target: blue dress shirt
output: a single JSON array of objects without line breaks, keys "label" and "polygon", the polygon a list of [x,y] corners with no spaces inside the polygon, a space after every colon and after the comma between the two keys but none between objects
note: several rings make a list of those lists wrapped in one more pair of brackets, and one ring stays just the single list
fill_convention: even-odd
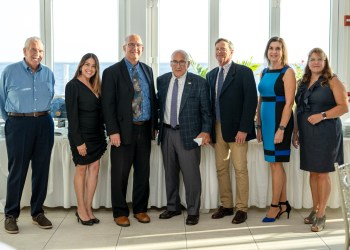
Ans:
[{"label": "blue dress shirt", "polygon": [[[150,120],[151,111],[150,94],[149,87],[146,76],[141,67],[139,63],[137,63],[136,67],[137,73],[138,71],[139,80],[141,88],[143,98],[141,104],[141,115],[137,119],[133,118],[133,121],[145,121]],[[126,65],[130,76],[131,82],[132,80],[132,71],[133,65],[125,58]]]},{"label": "blue dress shirt", "polygon": [[0,111],[1,115],[4,120],[8,120],[8,112],[23,113],[27,113],[49,111],[51,102],[54,95],[54,87],[55,81],[53,72],[47,67],[41,64],[36,72],[34,74],[23,58],[22,61],[9,65],[3,70],[0,80]]}]

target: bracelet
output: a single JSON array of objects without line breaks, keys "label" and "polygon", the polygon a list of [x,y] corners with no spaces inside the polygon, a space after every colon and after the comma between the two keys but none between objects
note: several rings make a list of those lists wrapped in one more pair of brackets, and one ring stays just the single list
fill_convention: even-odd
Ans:
[{"label": "bracelet", "polygon": [[278,129],[284,131],[285,130],[285,126],[281,125],[279,125]]},{"label": "bracelet", "polygon": [[255,125],[255,127],[256,129],[261,128],[261,125],[257,125],[259,124]]}]

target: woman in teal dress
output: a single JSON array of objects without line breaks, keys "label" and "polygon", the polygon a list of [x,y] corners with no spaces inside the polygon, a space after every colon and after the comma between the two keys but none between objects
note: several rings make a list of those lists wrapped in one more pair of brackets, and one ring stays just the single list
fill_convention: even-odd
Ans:
[{"label": "woman in teal dress", "polygon": [[296,86],[296,81],[294,72],[288,65],[287,51],[285,43],[283,39],[278,37],[272,37],[268,42],[264,53],[265,57],[268,62],[268,67],[263,70],[258,88],[260,94],[258,103],[257,122],[257,138],[258,142],[263,141],[265,159],[269,164],[271,168],[272,182],[272,199],[270,208],[265,218],[263,218],[263,222],[274,222],[281,215],[286,212],[289,218],[291,207],[287,200],[286,191],[286,175],[283,166],[283,162],[289,162],[290,156],[291,138],[293,130],[293,121],[292,108],[294,101],[294,97]]}]

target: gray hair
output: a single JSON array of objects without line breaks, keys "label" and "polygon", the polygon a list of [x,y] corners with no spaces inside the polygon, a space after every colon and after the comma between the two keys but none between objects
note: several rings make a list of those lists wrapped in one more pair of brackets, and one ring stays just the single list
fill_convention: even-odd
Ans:
[{"label": "gray hair", "polygon": [[230,50],[233,51],[234,49],[233,43],[229,40],[225,38],[220,38],[216,40],[215,45],[216,47],[217,43],[222,42],[224,42],[228,44]]},{"label": "gray hair", "polygon": [[140,35],[136,34],[132,34],[128,35],[126,38],[125,36],[124,45],[127,45],[131,37],[136,37],[140,38],[141,43],[143,43],[141,38]]},{"label": "gray hair", "polygon": [[179,49],[177,51],[176,49],[173,53],[172,52],[171,59],[173,59],[174,55],[178,53],[180,53],[184,56],[186,61],[188,62],[189,60],[189,56],[187,52],[183,50]]},{"label": "gray hair", "polygon": [[26,39],[24,46],[24,48],[28,49],[30,45],[33,41],[39,41],[43,46],[44,48],[44,43],[42,41],[39,37],[33,36],[34,37],[30,37]]}]

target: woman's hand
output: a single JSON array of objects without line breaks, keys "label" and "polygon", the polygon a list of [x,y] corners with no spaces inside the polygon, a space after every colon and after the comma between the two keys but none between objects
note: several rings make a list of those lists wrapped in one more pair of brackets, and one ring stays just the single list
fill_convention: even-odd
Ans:
[{"label": "woman's hand", "polygon": [[292,143],[295,148],[298,149],[300,144],[299,139],[299,132],[294,130],[293,132],[292,139]]},{"label": "woman's hand", "polygon": [[262,134],[261,127],[258,127],[257,130],[256,138],[257,138],[258,143],[262,142]]},{"label": "woman's hand", "polygon": [[282,142],[283,140],[284,134],[284,130],[278,129],[277,130],[275,134],[274,140],[274,144],[278,144]]},{"label": "woman's hand", "polygon": [[77,146],[77,148],[79,155],[84,156],[88,155],[87,154],[87,148],[85,143],[81,144],[83,145]]}]

